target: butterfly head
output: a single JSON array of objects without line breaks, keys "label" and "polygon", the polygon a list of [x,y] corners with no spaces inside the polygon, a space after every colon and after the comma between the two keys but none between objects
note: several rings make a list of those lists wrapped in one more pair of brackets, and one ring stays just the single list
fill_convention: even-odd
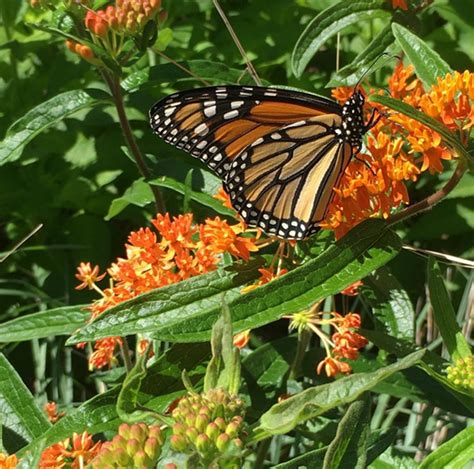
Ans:
[{"label": "butterfly head", "polygon": [[363,108],[365,100],[364,96],[360,90],[357,89],[344,104],[342,108],[342,132],[345,140],[353,146],[357,147],[361,147],[362,137],[367,130],[364,123]]}]

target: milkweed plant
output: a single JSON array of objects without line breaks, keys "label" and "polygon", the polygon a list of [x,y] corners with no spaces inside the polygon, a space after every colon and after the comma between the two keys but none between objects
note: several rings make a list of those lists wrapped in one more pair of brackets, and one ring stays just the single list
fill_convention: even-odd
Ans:
[{"label": "milkweed plant", "polygon": [[[468,70],[473,57],[469,41],[474,27],[464,15],[460,3],[423,0],[328,1],[256,2],[153,0],[9,0],[2,3],[2,95],[0,163],[3,169],[2,284],[0,411],[0,468],[298,468],[387,467],[464,468],[474,459],[474,363],[472,353],[474,184],[473,180],[474,73]],[[286,241],[244,224],[222,187],[222,181],[196,160],[152,137],[146,112],[157,99],[182,89],[222,84],[282,86],[331,97],[342,106],[358,87],[365,97],[366,123],[374,111],[379,117],[335,187],[319,233],[303,241]],[[20,200],[32,187],[27,210]]]}]

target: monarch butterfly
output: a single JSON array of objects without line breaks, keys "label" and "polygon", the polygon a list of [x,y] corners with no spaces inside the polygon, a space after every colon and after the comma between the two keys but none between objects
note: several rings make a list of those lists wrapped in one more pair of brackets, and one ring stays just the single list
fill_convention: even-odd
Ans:
[{"label": "monarch butterfly", "polygon": [[153,131],[169,143],[184,150],[202,161],[220,177],[233,206],[249,226],[260,227],[265,233],[289,240],[300,240],[316,232],[325,216],[334,191],[351,158],[360,151],[363,136],[377,121],[374,110],[366,124],[363,116],[364,96],[357,88],[343,106],[329,99],[305,93],[268,87],[246,86],[217,86],[175,93],[156,103],[150,110],[150,121]]}]

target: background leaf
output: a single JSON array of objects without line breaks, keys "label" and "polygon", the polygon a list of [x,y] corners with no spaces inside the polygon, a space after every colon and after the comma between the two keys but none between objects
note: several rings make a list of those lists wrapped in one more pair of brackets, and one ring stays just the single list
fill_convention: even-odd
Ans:
[{"label": "background leaf", "polygon": [[413,65],[417,75],[423,82],[427,90],[433,85],[437,84],[437,77],[442,78],[447,74],[452,72],[450,66],[431,48],[421,39],[406,28],[399,24],[393,22],[392,27],[393,34],[396,40]]}]

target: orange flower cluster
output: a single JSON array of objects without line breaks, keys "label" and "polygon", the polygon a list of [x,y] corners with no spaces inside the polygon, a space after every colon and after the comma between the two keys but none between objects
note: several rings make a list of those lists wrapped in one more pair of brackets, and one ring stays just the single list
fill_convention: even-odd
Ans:
[{"label": "orange flower cluster", "polygon": [[[349,313],[343,316],[336,312],[324,313],[318,311],[319,304],[308,311],[305,311],[288,316],[283,317],[291,319],[290,330],[296,329],[300,332],[307,330],[314,332],[320,339],[326,351],[326,358],[317,365],[316,371],[319,375],[323,369],[328,377],[332,377],[340,373],[346,374],[352,371],[350,364],[340,360],[345,359],[356,360],[359,354],[359,349],[363,348],[368,342],[366,338],[353,330],[361,327],[361,320],[359,315],[354,313]],[[336,330],[330,337],[321,330],[323,325],[332,327]],[[325,317],[329,314],[329,318]]]},{"label": "orange flower cluster", "polygon": [[90,10],[86,13],[85,22],[86,28],[95,36],[102,39],[106,38],[110,32],[120,34],[133,35],[142,29],[149,20],[155,18],[161,6],[161,0],[116,0],[115,5],[109,5],[104,9],[96,11]]},{"label": "orange flower cluster", "polygon": [[0,469],[15,469],[19,461],[16,455],[9,455],[9,456],[1,452],[0,453]]},{"label": "orange flower cluster", "polygon": [[[350,162],[335,192],[335,196],[328,209],[327,217],[321,226],[335,231],[336,237],[340,238],[353,227],[367,218],[376,217],[388,218],[392,211],[409,202],[407,183],[418,179],[420,174],[425,171],[432,173],[443,171],[441,160],[451,160],[454,156],[451,151],[443,146],[439,135],[419,122],[401,114],[393,113],[388,118],[384,117],[371,131],[367,139],[367,153],[360,154]],[[395,98],[400,99],[445,124],[454,132],[458,132],[461,140],[467,143],[469,133],[474,124],[474,74],[469,72],[449,74],[426,92],[420,80],[413,76],[414,67],[399,64],[389,82],[390,93]],[[333,91],[333,96],[343,103],[353,90],[349,88],[340,88]]]},{"label": "orange flower cluster", "polygon": [[[151,222],[156,231],[146,227],[131,233],[126,244],[126,257],[118,259],[108,270],[112,286],[102,291],[95,283],[103,278],[105,274],[99,275],[99,267],[93,267],[88,263],[81,263],[76,276],[80,282],[77,289],[87,288],[96,290],[102,296],[91,305],[92,318],[96,317],[106,310],[122,302],[152,289],[175,283],[188,278],[215,270],[222,258],[222,254],[227,253],[238,259],[248,260],[251,252],[258,251],[254,238],[244,236],[244,224],[230,225],[219,217],[208,219],[202,224],[194,224],[192,214],[182,215],[172,218],[167,214],[159,215]],[[122,340],[116,336],[97,341],[89,361],[91,368],[100,368],[113,362],[116,347]]]},{"label": "orange flower cluster", "polygon": [[102,444],[101,442],[94,443],[91,436],[86,431],[81,434],[74,433],[72,439],[72,445],[70,438],[58,443],[54,444],[43,451],[39,463],[39,469],[54,469],[66,467],[74,469],[85,468],[98,453]]}]

